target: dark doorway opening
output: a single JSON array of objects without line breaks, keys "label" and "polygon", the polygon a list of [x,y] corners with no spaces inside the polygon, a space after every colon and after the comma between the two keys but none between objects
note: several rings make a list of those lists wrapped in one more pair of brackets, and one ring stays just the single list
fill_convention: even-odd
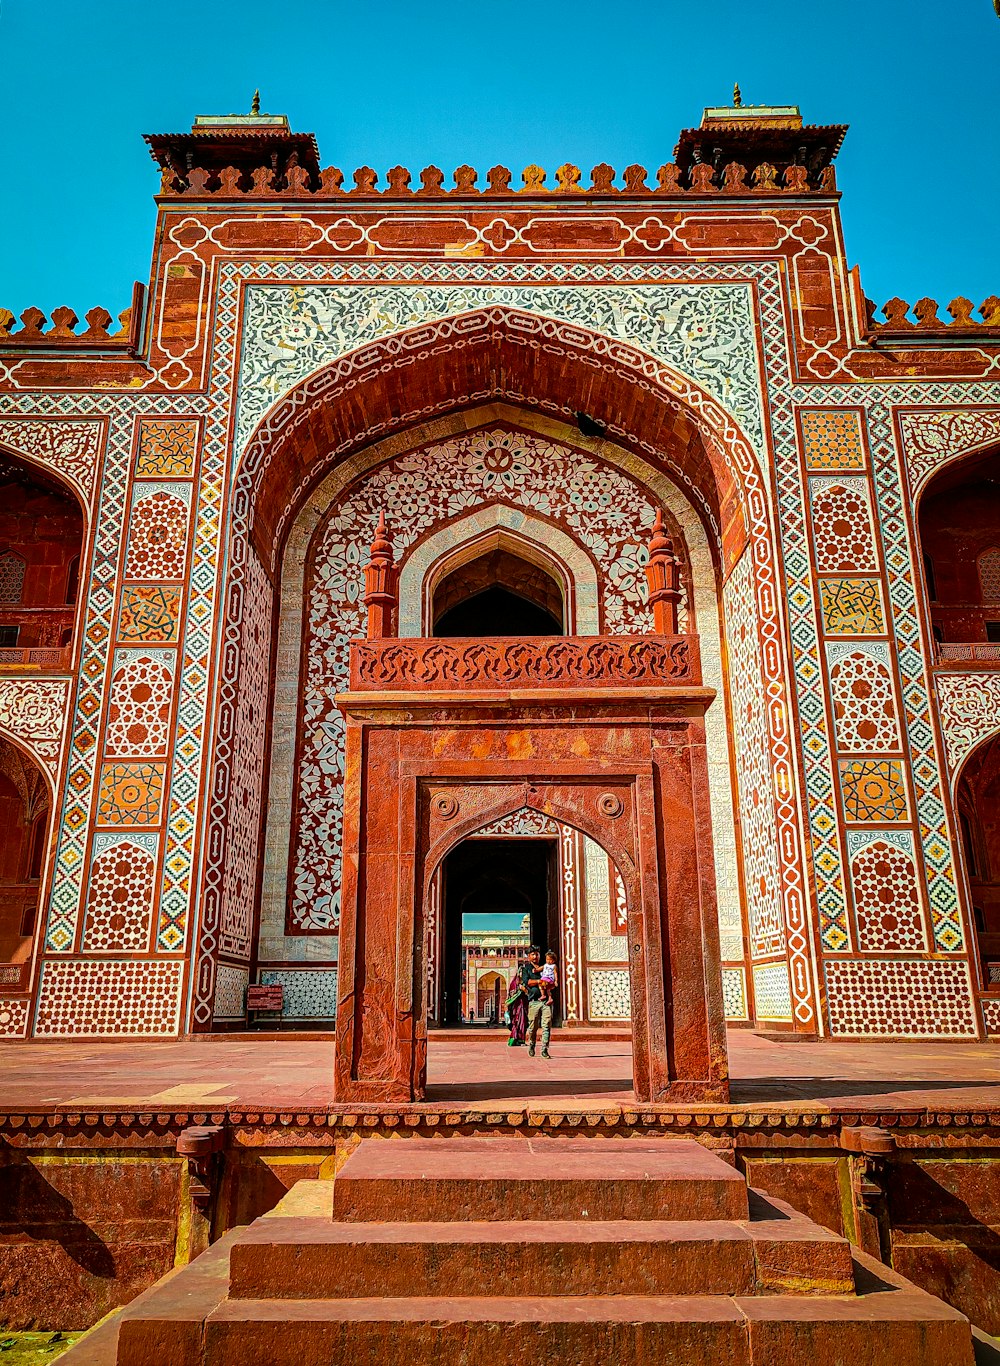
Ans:
[{"label": "dark doorway opening", "polygon": [[558,944],[558,914],[556,842],[551,839],[485,839],[469,838],[448,853],[443,864],[441,978],[439,996],[440,1023],[450,1025],[468,1022],[471,1008],[474,1023],[489,1023],[489,1009],[481,1010],[477,982],[481,973],[492,983],[497,973],[507,983],[528,945],[534,943],[543,948]]},{"label": "dark doorway opening", "polygon": [[485,636],[547,636],[564,634],[563,592],[554,579],[538,566],[505,550],[497,549],[457,568],[439,583],[434,593],[433,612],[433,634],[440,637]]}]

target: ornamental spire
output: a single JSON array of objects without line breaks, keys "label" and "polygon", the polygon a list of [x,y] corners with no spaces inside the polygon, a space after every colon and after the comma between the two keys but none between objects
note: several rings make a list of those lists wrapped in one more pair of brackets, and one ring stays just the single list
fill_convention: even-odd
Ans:
[{"label": "ornamental spire", "polygon": [[740,87],[738,83],[734,83],[733,94],[733,106],[739,109],[742,105],[742,95]]},{"label": "ornamental spire", "polygon": [[649,555],[646,571],[649,593],[649,604],[653,608],[654,634],[672,636],[677,634],[678,622],[677,606],[681,596],[678,585],[678,562],[672,540],[665,532],[662,510],[658,509],[649,543]]},{"label": "ornamental spire", "polygon": [[365,569],[365,604],[367,608],[367,639],[382,639],[392,635],[394,631],[394,619],[397,602],[397,573],[394,563],[393,547],[389,537],[384,508],[380,513],[378,524],[370,550],[370,560]]}]

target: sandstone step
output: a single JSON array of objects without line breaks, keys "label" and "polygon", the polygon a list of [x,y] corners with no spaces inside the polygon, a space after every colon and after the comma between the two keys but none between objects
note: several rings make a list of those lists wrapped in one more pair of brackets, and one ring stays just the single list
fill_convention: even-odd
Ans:
[{"label": "sandstone step", "polygon": [[546,1217],[555,1219],[740,1220],[749,1217],[746,1181],[731,1166],[693,1140],[570,1139],[557,1137],[532,1139],[483,1137],[469,1139],[407,1138],[361,1142],[334,1180],[333,1217],[341,1221],[483,1221],[530,1217],[537,1201]]},{"label": "sandstone step", "polygon": [[[627,1361],[635,1366],[697,1366],[723,1362],[730,1366],[782,1366],[811,1357],[825,1366],[884,1366],[889,1361],[915,1366],[974,1366],[969,1323],[960,1314],[911,1286],[877,1279],[865,1295],[818,1298],[775,1296],[753,1298],[632,1296],[361,1299],[311,1301],[229,1300],[210,1315],[205,1325],[204,1366],[241,1366],[251,1359],[275,1366],[321,1362],[354,1366],[383,1366],[387,1361],[430,1362],[440,1366],[501,1358],[515,1341],[517,1354],[563,1366],[576,1366],[583,1360]],[[139,1366],[142,1356],[119,1358],[123,1366]]]},{"label": "sandstone step", "polygon": [[[248,1361],[268,1362],[268,1366],[295,1366],[323,1362],[335,1366],[380,1366],[403,1361],[412,1366],[427,1362],[439,1366],[507,1360],[543,1361],[551,1366],[577,1366],[588,1360],[643,1366],[695,1366],[704,1363],[751,1366],[746,1320],[732,1298],[618,1297],[505,1299],[495,1298],[357,1299],[334,1301],[227,1301],[204,1324],[204,1366],[245,1366]],[[141,1356],[118,1358],[123,1366],[140,1366]]]},{"label": "sandstone step", "polygon": [[444,1295],[475,1296],[491,1285],[504,1295],[580,1296],[589,1294],[706,1295],[730,1296],[755,1293],[754,1241],[742,1226],[725,1222],[528,1221],[499,1226],[496,1222],[368,1224],[281,1220],[289,1228],[250,1232],[232,1251],[230,1298],[303,1299]]},{"label": "sandstone step", "polygon": [[329,1181],[300,1182],[275,1210],[245,1231],[231,1252],[230,1298],[337,1298],[422,1295],[478,1295],[485,1284],[511,1295],[643,1294],[648,1295],[732,1295],[774,1292],[829,1295],[853,1292],[853,1267],[848,1243],[787,1207],[751,1192],[751,1221],[513,1221],[500,1226],[495,1221],[358,1223],[331,1221],[332,1191]]}]

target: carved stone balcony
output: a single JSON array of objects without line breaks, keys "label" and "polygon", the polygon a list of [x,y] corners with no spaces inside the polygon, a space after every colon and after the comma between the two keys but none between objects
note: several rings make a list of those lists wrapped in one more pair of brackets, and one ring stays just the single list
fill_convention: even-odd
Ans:
[{"label": "carved stone balcony", "polygon": [[702,681],[697,636],[614,636],[513,638],[392,638],[352,642],[350,687],[354,691],[500,692],[563,689],[662,689],[697,686]]},{"label": "carved stone balcony", "polygon": [[984,665],[996,667],[1000,667],[1000,642],[938,642],[936,652],[936,660],[937,664],[950,668],[956,665],[973,664],[978,668]]},{"label": "carved stone balcony", "polygon": [[69,673],[72,646],[61,647],[0,648],[0,676],[46,673]]}]

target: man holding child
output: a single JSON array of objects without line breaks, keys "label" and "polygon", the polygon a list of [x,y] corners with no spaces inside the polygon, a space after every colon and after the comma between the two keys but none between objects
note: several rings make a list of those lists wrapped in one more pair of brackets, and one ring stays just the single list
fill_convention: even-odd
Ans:
[{"label": "man holding child", "polygon": [[512,983],[508,1005],[511,1015],[511,1043],[522,1041],[514,1036],[524,1028],[524,1007],[526,1003],[526,1038],[529,1056],[535,1056],[539,1027],[542,1035],[542,1058],[550,1058],[549,1045],[555,993],[557,989],[556,956],[552,951],[547,951],[545,966],[541,965],[541,950],[533,944],[528,951],[527,957],[519,966],[517,975]]}]

